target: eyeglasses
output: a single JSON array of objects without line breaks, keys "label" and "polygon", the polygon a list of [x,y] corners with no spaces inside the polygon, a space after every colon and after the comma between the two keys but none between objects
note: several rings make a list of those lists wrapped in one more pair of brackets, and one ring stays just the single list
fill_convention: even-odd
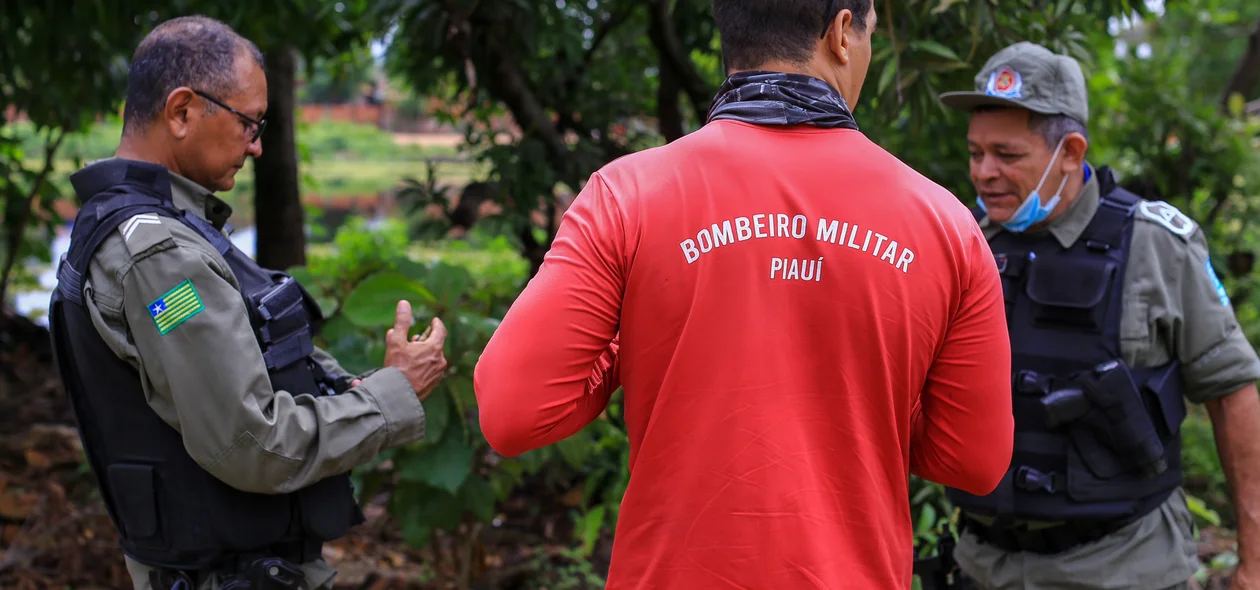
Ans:
[{"label": "eyeglasses", "polygon": [[820,39],[824,39],[839,12],[836,0],[828,0],[828,7],[825,16],[825,20],[823,30],[820,36]]},{"label": "eyeglasses", "polygon": [[254,119],[199,90],[193,90],[193,92],[211,102],[237,116],[255,128],[254,134],[250,137],[249,144],[253,144],[261,135],[265,129],[266,123],[266,119],[258,120]]}]

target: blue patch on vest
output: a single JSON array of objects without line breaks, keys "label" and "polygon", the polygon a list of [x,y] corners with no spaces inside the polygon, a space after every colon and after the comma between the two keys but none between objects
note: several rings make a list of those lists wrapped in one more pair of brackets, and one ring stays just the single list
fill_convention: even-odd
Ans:
[{"label": "blue patch on vest", "polygon": [[1207,273],[1218,296],[1223,306],[1230,306],[1230,300],[1225,288],[1213,268],[1210,258],[1205,258],[1205,265]]}]

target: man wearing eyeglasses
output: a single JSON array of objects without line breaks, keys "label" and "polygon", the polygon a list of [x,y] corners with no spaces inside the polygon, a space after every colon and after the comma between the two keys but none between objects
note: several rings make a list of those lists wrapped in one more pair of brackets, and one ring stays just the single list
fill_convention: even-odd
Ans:
[{"label": "man wearing eyeglasses", "polygon": [[83,206],[76,216],[70,249],[58,268],[59,283],[49,309],[57,363],[77,417],[84,448],[119,536],[136,589],[330,588],[335,571],[321,559],[321,546],[363,521],[347,472],[384,450],[423,438],[425,417],[421,403],[445,373],[443,324],[435,318],[428,339],[407,339],[413,320],[408,302],[398,302],[395,327],[386,336],[385,368],[352,377],[329,355],[313,346],[312,336],[321,318],[312,297],[285,273],[263,269],[229,243],[224,227],[232,209],[212,193],[230,189],[246,158],[260,156],[268,91],[259,50],[221,22],[191,16],[162,23],[140,44],[131,64],[123,136],[115,158],[93,163],[70,177]]}]

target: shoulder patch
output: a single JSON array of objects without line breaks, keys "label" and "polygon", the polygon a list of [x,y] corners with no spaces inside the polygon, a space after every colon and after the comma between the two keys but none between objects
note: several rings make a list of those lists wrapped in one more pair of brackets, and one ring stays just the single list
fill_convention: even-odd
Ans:
[{"label": "shoulder patch", "polygon": [[1213,288],[1222,305],[1228,307],[1231,303],[1229,296],[1223,284],[1214,269],[1210,257],[1204,259],[1207,274],[1211,282]]},{"label": "shoulder patch", "polygon": [[168,241],[173,242],[173,236],[158,215],[151,213],[143,213],[131,217],[118,226],[117,230],[121,235],[127,249],[133,256],[137,256],[155,246]]},{"label": "shoulder patch", "polygon": [[148,305],[148,309],[161,335],[165,335],[188,319],[204,311],[204,305],[191,281],[187,279]]},{"label": "shoulder patch", "polygon": [[1188,239],[1197,228],[1196,223],[1175,207],[1163,201],[1144,201],[1138,204],[1138,217],[1146,219],[1164,227],[1174,234]]}]

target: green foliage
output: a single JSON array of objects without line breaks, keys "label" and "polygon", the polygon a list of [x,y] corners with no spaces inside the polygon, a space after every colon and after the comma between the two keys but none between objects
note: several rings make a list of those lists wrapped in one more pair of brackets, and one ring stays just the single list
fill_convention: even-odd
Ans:
[{"label": "green foliage", "polygon": [[[595,169],[616,157],[660,143],[660,135],[642,120],[661,109],[656,88],[663,67],[695,68],[688,55],[715,55],[714,31],[707,1],[685,0],[674,2],[630,0],[525,3],[510,0],[458,3],[439,0],[383,0],[375,8],[397,15],[398,30],[388,54],[389,70],[405,78],[416,91],[446,98],[475,123],[465,129],[470,149],[492,168],[487,180],[501,183],[505,233],[521,237],[523,251],[536,262],[554,235],[555,226],[545,221],[540,238],[535,241],[531,213],[537,210],[554,211],[558,192],[577,192]],[[704,79],[690,75],[685,88],[693,108],[677,114],[696,125],[721,77]],[[498,123],[508,113],[520,132],[504,141]],[[667,36],[679,42],[680,63],[662,50]],[[666,18],[654,26],[653,18],[663,4]],[[715,73],[711,58],[706,73]]]},{"label": "green foliage", "polygon": [[1236,522],[1232,504],[1217,450],[1212,426],[1202,406],[1194,406],[1182,427],[1183,446],[1182,451],[1185,486],[1193,499],[1190,505],[1201,525],[1218,525],[1234,526]]},{"label": "green foliage", "polygon": [[299,71],[304,75],[306,83],[300,86],[297,92],[298,102],[310,102],[340,104],[354,101],[364,95],[373,81],[375,64],[368,45],[362,44],[347,51],[305,60],[299,67]]},{"label": "green foliage", "polygon": [[426,413],[426,435],[421,442],[383,452],[374,462],[357,470],[355,477],[360,497],[372,497],[382,486],[393,485],[389,507],[409,545],[424,546],[439,532],[456,537],[462,543],[476,542],[469,526],[490,524],[497,516],[497,504],[511,494],[528,476],[536,475],[560,487],[581,486],[582,494],[574,509],[576,556],[589,556],[599,538],[615,525],[618,504],[625,488],[628,441],[619,421],[620,405],[614,402],[605,418],[558,445],[509,459],[494,455],[480,433],[472,376],[478,358],[510,303],[524,286],[528,267],[503,239],[480,239],[481,248],[453,245],[437,251],[409,246],[406,226],[396,220],[371,228],[363,219],[352,218],[335,236],[328,248],[313,251],[307,266],[290,271],[316,297],[327,320],[316,343],[334,355],[346,369],[359,374],[380,367],[384,357],[384,332],[393,325],[395,304],[402,298],[411,302],[417,331],[425,327],[432,316],[441,318],[449,331],[444,351],[450,367],[444,380],[423,403]]},{"label": "green foliage", "polygon": [[1097,57],[1109,50],[1109,41],[1102,26],[1108,17],[1132,12],[1148,13],[1144,3],[1121,0],[1086,2],[1067,0],[1022,0],[995,2],[988,0],[913,0],[895,3],[876,0],[880,25],[874,34],[872,63],[855,114],[865,133],[885,148],[971,205],[975,194],[969,182],[966,144],[967,116],[945,108],[936,98],[943,92],[974,89],[974,79],[989,57],[1005,46],[1024,40],[1045,45],[1054,51],[1074,56],[1088,73]]},{"label": "green foliage", "polygon": [[[61,197],[59,185],[48,178],[57,168],[57,152],[65,135],[85,130],[99,115],[118,114],[126,91],[127,59],[140,39],[157,23],[177,15],[200,14],[224,20],[267,52],[291,45],[309,56],[336,55],[367,41],[370,34],[384,26],[366,11],[367,0],[285,0],[263,3],[228,4],[201,0],[135,0],[119,1],[85,0],[70,10],[57,3],[9,3],[0,13],[0,28],[7,33],[0,40],[0,105],[10,106],[29,118],[42,142],[34,155],[16,146],[22,141],[17,129],[7,124],[7,111],[0,118],[0,216],[4,221],[0,236],[0,305],[4,304],[9,277],[18,260],[32,259],[45,264],[51,261],[49,247],[54,229],[62,223],[50,205]],[[34,225],[37,232],[28,236],[28,227]],[[94,145],[95,155],[104,152]],[[35,168],[28,167],[33,156]]]}]

